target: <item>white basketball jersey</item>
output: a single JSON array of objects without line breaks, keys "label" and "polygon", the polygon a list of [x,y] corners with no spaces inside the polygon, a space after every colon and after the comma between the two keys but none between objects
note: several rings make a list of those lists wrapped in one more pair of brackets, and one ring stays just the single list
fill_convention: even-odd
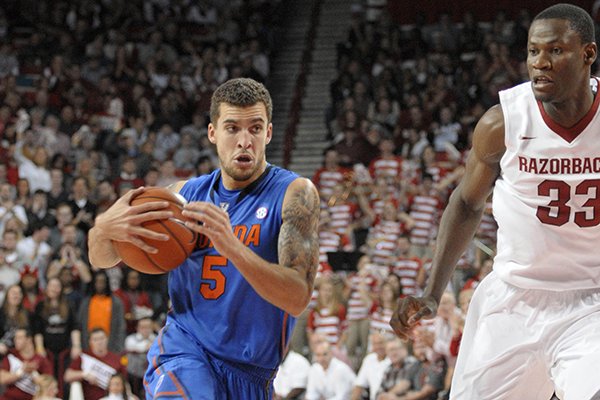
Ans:
[{"label": "white basketball jersey", "polygon": [[[575,127],[566,129],[553,122],[533,96],[530,81],[500,93],[500,102],[504,114],[506,151],[501,160],[501,176],[496,183],[493,196],[493,212],[498,224],[498,252],[494,262],[494,269],[503,280],[518,287],[530,289],[568,290],[600,287],[600,118],[598,111],[600,94],[596,95],[592,108]],[[597,88],[598,82],[594,77],[590,83]]]}]

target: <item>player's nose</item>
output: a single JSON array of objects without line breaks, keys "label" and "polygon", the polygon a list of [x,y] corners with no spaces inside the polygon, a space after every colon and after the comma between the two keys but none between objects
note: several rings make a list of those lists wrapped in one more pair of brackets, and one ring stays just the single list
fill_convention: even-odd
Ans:
[{"label": "player's nose", "polygon": [[543,52],[540,52],[539,54],[534,57],[531,63],[531,64],[533,68],[542,70],[551,68],[551,62],[549,58],[547,53]]},{"label": "player's nose", "polygon": [[246,148],[250,148],[252,144],[252,135],[248,130],[244,129],[239,133],[238,138],[238,147],[246,149]]}]

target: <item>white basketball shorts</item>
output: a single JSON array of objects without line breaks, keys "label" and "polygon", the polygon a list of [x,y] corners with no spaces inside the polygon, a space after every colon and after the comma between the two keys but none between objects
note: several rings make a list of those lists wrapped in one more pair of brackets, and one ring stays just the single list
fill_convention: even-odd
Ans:
[{"label": "white basketball shorts", "polygon": [[452,384],[450,400],[549,400],[554,391],[561,400],[600,400],[600,289],[563,292],[521,289],[501,281],[493,271],[477,287],[469,308]]}]

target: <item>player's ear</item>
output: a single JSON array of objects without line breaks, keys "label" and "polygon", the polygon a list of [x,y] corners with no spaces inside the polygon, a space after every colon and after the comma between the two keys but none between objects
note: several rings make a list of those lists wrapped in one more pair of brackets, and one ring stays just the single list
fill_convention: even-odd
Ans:
[{"label": "player's ear", "polygon": [[272,123],[269,123],[267,127],[266,138],[266,144],[269,144],[272,138],[272,134],[273,128]]},{"label": "player's ear", "polygon": [[208,126],[208,131],[207,135],[209,140],[212,144],[216,144],[216,140],[215,135],[216,127],[212,124],[214,123],[209,123]]},{"label": "player's ear", "polygon": [[592,65],[595,61],[597,57],[597,46],[595,42],[590,42],[592,43],[587,44],[584,49],[584,61],[586,65]]}]

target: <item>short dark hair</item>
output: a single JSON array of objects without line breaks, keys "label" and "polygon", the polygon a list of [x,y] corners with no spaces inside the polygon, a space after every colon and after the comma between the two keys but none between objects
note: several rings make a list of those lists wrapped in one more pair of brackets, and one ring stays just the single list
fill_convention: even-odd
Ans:
[{"label": "short dark hair", "polygon": [[25,333],[25,337],[28,338],[33,338],[33,331],[28,327],[17,327],[15,331],[22,331]]},{"label": "short dark hair", "polygon": [[212,124],[216,123],[220,114],[220,104],[225,103],[240,107],[247,107],[252,106],[260,102],[264,104],[267,112],[268,122],[272,121],[272,99],[266,87],[261,83],[249,78],[237,78],[226,81],[216,89],[211,98],[210,117]]},{"label": "short dark hair", "polygon": [[545,19],[562,19],[568,21],[571,29],[577,33],[580,36],[582,43],[587,43],[594,42],[595,38],[594,27],[594,23],[589,13],[580,7],[570,4],[560,3],[547,8],[536,15],[533,21]]}]

